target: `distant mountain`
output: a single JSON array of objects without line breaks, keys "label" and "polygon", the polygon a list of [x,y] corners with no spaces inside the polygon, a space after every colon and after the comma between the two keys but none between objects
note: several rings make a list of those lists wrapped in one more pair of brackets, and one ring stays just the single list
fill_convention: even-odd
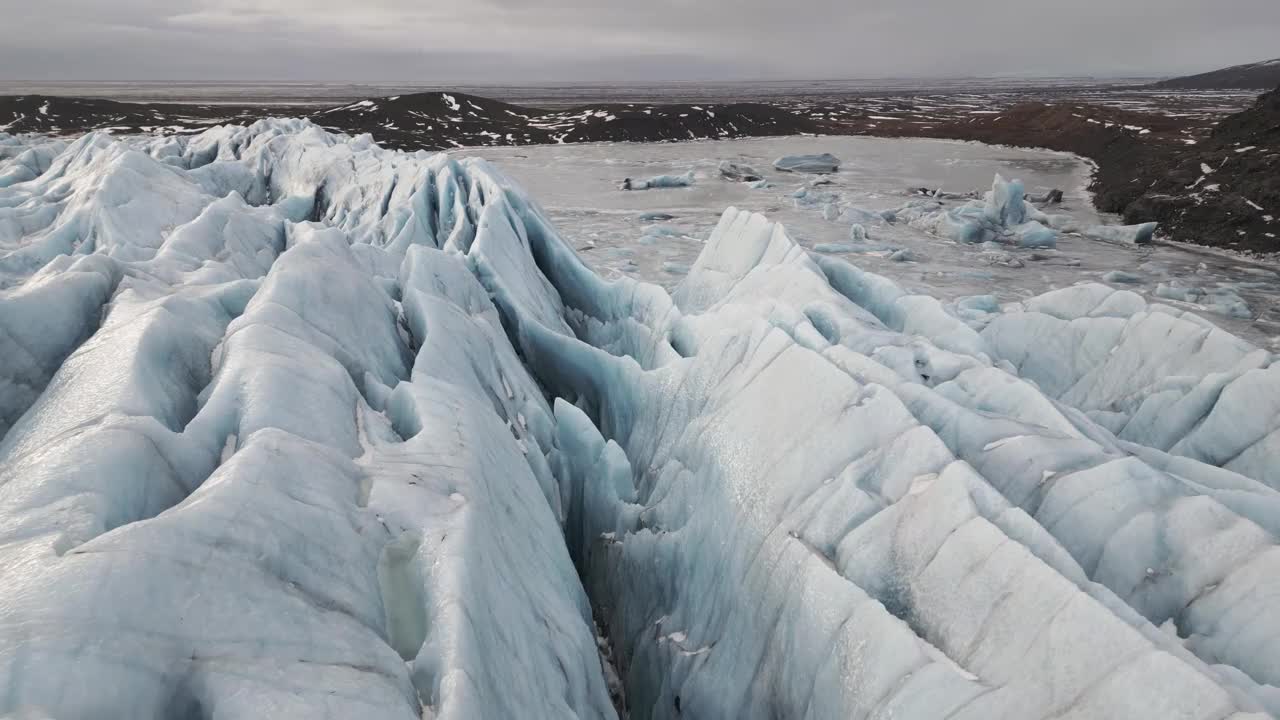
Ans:
[{"label": "distant mountain", "polygon": [[1234,66],[1199,74],[1172,78],[1156,83],[1156,87],[1175,89],[1258,89],[1267,90],[1280,86],[1280,58],[1258,62]]},{"label": "distant mountain", "polygon": [[1158,221],[1163,233],[1176,240],[1238,247],[1274,253],[1280,250],[1280,175],[1276,170],[1280,165],[1280,87],[1260,96],[1252,107],[1223,119],[1208,137],[1161,162],[1154,162],[1144,176],[1154,178],[1139,198],[1124,209],[1123,216],[1128,223]]},{"label": "distant mountain", "polygon": [[[814,134],[830,129],[796,108],[757,103],[652,104],[614,103],[550,110],[515,105],[461,93],[429,92],[367,99],[327,109],[311,110],[303,115],[326,129],[351,134],[369,133],[383,146],[409,150],[437,150],[457,147],[559,143],[632,141],[641,142]],[[161,132],[191,135],[219,123],[248,123],[278,114],[297,115],[297,109],[215,105],[122,103],[109,100],[31,95],[27,96],[0,96],[0,133],[45,133],[65,136],[99,129],[122,134]]]}]

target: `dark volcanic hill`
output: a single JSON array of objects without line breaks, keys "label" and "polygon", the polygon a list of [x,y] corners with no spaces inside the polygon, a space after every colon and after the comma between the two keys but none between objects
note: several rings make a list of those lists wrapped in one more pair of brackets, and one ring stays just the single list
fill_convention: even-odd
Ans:
[{"label": "dark volcanic hill", "polygon": [[[437,150],[468,146],[625,141],[651,142],[669,140],[715,139],[819,133],[821,127],[811,119],[776,105],[756,103],[708,104],[601,104],[551,111],[526,107],[461,93],[430,92],[363,100],[337,107],[301,113],[323,127],[348,134],[370,133],[381,145],[405,150]],[[0,96],[0,131],[23,133],[75,134],[104,129],[125,133],[161,131],[178,133],[195,132],[221,122],[247,123],[263,117],[300,114],[297,108],[270,108],[210,105],[120,103],[108,100],[36,96]]]},{"label": "dark volcanic hill", "polygon": [[329,129],[350,134],[370,133],[382,145],[403,149],[442,149],[461,146],[526,144],[551,142],[546,132],[532,125],[532,118],[542,112],[481,97],[457,93],[432,92],[368,99],[312,113],[308,116],[314,122]]},{"label": "dark volcanic hill", "polygon": [[175,132],[194,132],[219,123],[246,121],[262,115],[262,109],[234,106],[125,103],[102,99],[31,95],[21,96],[0,96],[0,131],[11,133],[79,134],[87,131],[108,129],[124,133],[150,132],[156,130]]},{"label": "dark volcanic hill", "polygon": [[1154,87],[1173,89],[1269,89],[1280,85],[1280,58],[1260,62],[1229,67],[1194,75],[1172,78],[1156,83]]},{"label": "dark volcanic hill", "polygon": [[349,133],[369,132],[383,145],[407,149],[446,149],[450,147],[612,141],[652,141],[726,138],[816,133],[819,128],[813,121],[772,105],[752,103],[692,105],[686,104],[601,104],[551,111],[530,108],[460,93],[432,92],[365,100],[311,114],[311,120],[325,127]]},{"label": "dark volcanic hill", "polygon": [[1177,154],[1165,167],[1157,166],[1145,193],[1124,209],[1125,220],[1132,222],[1154,220],[1161,222],[1167,234],[1176,240],[1273,252],[1280,251],[1280,87],[1259,97],[1254,106],[1221,121],[1206,140]]},{"label": "dark volcanic hill", "polygon": [[1250,109],[1225,117],[1209,129],[1191,126],[1175,115],[1128,111],[1094,104],[1052,103],[1024,103],[1004,109],[998,114],[954,120],[927,128],[882,123],[876,134],[948,138],[1067,151],[1093,159],[1097,165],[1091,187],[1099,210],[1122,215],[1127,223],[1159,221],[1161,235],[1178,241],[1261,252],[1280,252],[1280,88],[1260,96]]},{"label": "dark volcanic hill", "polygon": [[1095,160],[1098,165],[1092,184],[1096,205],[1104,212],[1120,213],[1143,193],[1148,183],[1142,180],[1147,169],[1161,163],[1163,158],[1196,141],[1188,136],[1186,123],[1170,116],[1128,111],[1097,105],[1083,104],[1022,103],[1009,108],[996,115],[983,115],[941,124],[924,131],[911,128],[885,128],[882,132],[914,136],[920,135],[1028,147],[1039,147],[1078,154]]}]

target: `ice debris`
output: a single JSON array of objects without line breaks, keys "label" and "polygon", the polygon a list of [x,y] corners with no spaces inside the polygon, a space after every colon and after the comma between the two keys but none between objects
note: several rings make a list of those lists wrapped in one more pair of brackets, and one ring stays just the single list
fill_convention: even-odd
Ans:
[{"label": "ice debris", "polygon": [[1236,318],[1249,319],[1254,315],[1247,304],[1233,288],[1225,286],[1206,288],[1189,285],[1183,281],[1175,279],[1168,282],[1159,283],[1154,293],[1157,297],[1200,305],[1210,312]]}]

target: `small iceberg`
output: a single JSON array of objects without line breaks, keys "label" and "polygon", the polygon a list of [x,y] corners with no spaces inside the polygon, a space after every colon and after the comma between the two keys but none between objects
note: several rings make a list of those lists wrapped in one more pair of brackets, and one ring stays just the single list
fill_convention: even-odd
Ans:
[{"label": "small iceberg", "polygon": [[838,158],[828,153],[813,155],[802,155],[786,156],[776,159],[773,166],[779,171],[818,174],[828,174],[838,172],[841,162]]},{"label": "small iceberg", "polygon": [[643,180],[623,179],[622,190],[642,190],[664,188],[688,187],[694,185],[694,173],[690,171],[682,175],[662,175]]},{"label": "small iceberg", "polygon": [[719,165],[719,170],[720,174],[724,179],[739,182],[757,182],[763,180],[763,176],[753,168],[744,164],[740,164],[729,161],[722,161]]},{"label": "small iceberg", "polygon": [[989,242],[998,242],[1025,248],[1043,249],[1056,247],[1058,232],[1046,224],[1052,222],[1050,218],[1026,201],[1022,182],[1018,180],[1008,181],[996,174],[991,190],[980,200],[973,200],[953,209],[945,209],[936,203],[923,204],[917,199],[897,210],[898,217],[906,217],[911,224],[962,244],[981,244]]},{"label": "small iceberg", "polygon": [[1083,230],[1082,234],[1087,238],[1109,242],[1140,245],[1151,243],[1158,224],[1154,222],[1148,222],[1140,224],[1121,226],[1094,226]]}]

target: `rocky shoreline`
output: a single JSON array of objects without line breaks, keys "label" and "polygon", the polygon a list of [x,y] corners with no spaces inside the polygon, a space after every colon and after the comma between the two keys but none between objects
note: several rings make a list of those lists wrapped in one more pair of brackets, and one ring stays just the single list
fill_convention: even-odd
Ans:
[{"label": "rocky shoreline", "polygon": [[352,134],[368,133],[382,145],[403,150],[439,150],[471,146],[624,141],[645,142],[816,134],[944,138],[1067,151],[1092,159],[1098,166],[1092,187],[1100,210],[1121,215],[1127,223],[1159,221],[1161,236],[1178,241],[1253,252],[1280,253],[1280,90],[1264,94],[1251,106],[1231,115],[1247,95],[1108,94],[1016,93],[891,98],[859,95],[822,101],[802,98],[764,103],[601,104],[547,111],[460,93],[435,92],[367,99],[325,109],[178,104],[143,104],[94,99],[35,96],[0,96],[0,132],[70,135],[88,131],[193,133],[222,122],[244,123],[280,114],[303,115],[326,129]]},{"label": "rocky shoreline", "polygon": [[1280,93],[1280,89],[1261,95],[1252,107],[1224,118],[1208,131],[1191,131],[1175,116],[1128,112],[1100,106],[1032,103],[1019,105],[997,116],[943,124],[927,129],[900,127],[877,132],[897,136],[948,138],[1026,147],[1038,147],[1074,153],[1091,159],[1098,165],[1091,187],[1099,210],[1121,215],[1126,223],[1159,222],[1161,236],[1177,241],[1258,253],[1280,253]]}]

